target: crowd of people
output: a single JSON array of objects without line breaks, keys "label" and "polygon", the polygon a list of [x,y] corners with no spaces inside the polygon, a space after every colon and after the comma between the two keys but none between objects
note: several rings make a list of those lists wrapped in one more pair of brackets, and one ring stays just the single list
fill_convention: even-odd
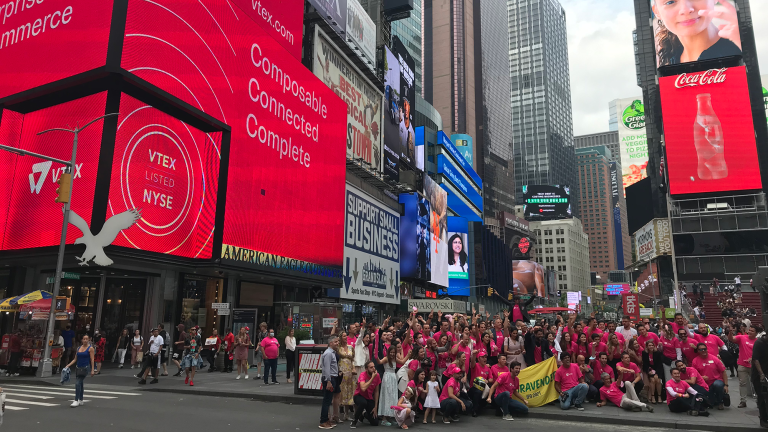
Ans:
[{"label": "crowd of people", "polygon": [[[528,413],[528,401],[520,392],[519,373],[526,368],[554,357],[557,365],[554,381],[561,409],[583,410],[588,402],[600,407],[611,404],[624,409],[653,412],[655,404],[666,404],[670,412],[708,417],[711,409],[723,410],[730,405],[729,377],[721,356],[729,352],[724,341],[705,324],[693,325],[679,312],[672,321],[666,321],[663,308],[657,327],[647,319],[635,323],[625,316],[620,323],[597,320],[594,315],[580,321],[572,314],[567,319],[557,316],[552,323],[542,320],[529,327],[524,303],[516,298],[509,310],[498,316],[431,313],[419,314],[416,310],[405,320],[387,318],[379,325],[365,320],[331,336],[328,347],[321,357],[323,400],[319,427],[327,430],[347,420],[354,429],[365,419],[372,425],[395,425],[406,429],[420,418],[423,423],[434,422],[438,411],[446,424],[458,421],[462,415],[479,416],[489,407],[497,410],[503,420]],[[747,399],[765,380],[761,365],[768,367],[768,338],[761,327],[751,324],[727,329],[724,335],[727,342],[736,345],[741,400],[738,408],[747,407]],[[765,399],[758,391],[761,419],[765,421]]]}]

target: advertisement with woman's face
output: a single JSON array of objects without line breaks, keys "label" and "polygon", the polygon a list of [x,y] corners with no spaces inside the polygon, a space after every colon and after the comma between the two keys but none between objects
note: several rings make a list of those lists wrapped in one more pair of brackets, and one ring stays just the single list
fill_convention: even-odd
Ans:
[{"label": "advertisement with woman's face", "polygon": [[467,233],[449,232],[448,234],[449,238],[448,243],[449,252],[447,257],[448,263],[448,273],[449,279],[469,279],[468,259],[467,248]]},{"label": "advertisement with woman's face", "polygon": [[650,0],[652,9],[655,40],[658,67],[742,55],[742,50],[736,6],[733,0]]}]

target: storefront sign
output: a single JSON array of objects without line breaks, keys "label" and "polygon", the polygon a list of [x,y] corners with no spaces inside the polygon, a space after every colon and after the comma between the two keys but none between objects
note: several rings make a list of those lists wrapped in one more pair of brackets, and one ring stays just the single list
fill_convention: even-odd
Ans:
[{"label": "storefront sign", "polygon": [[221,257],[222,261],[227,260],[236,262],[239,264],[245,263],[262,268],[267,268],[273,270],[282,270],[288,273],[301,273],[305,275],[311,275],[326,278],[341,279],[342,273],[342,269],[329,267],[267,253],[238,247],[229,245],[223,243]]},{"label": "storefront sign", "polygon": [[212,303],[211,306],[212,309],[216,309],[220,311],[221,310],[226,309],[230,309],[230,303]]},{"label": "storefront sign", "polygon": [[359,2],[356,0],[347,1],[347,25],[346,29],[347,41],[350,46],[357,51],[359,49],[360,56],[372,71],[375,69],[376,33],[376,25]]},{"label": "storefront sign", "polygon": [[526,234],[530,233],[529,224],[525,219],[522,219],[511,213],[503,212],[503,222],[507,228],[514,229]]},{"label": "storefront sign", "polygon": [[339,292],[339,298],[395,304],[400,304],[400,215],[352,185],[347,184],[345,207],[345,234],[343,287]]},{"label": "storefront sign", "polygon": [[652,316],[653,314],[653,309],[651,308],[640,308],[640,317],[643,318],[647,318]]},{"label": "storefront sign", "polygon": [[444,313],[448,312],[455,313],[467,313],[467,303],[463,301],[447,300],[414,300],[408,300],[408,306],[410,310],[414,307],[423,312],[430,311],[440,311]]},{"label": "storefront sign", "polygon": [[323,328],[333,328],[339,320],[335,318],[322,318],[322,322]]}]

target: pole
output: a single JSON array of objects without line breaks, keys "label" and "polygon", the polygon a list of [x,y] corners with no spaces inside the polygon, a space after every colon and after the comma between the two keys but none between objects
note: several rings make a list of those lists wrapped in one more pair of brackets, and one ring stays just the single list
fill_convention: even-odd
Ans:
[{"label": "pole", "polygon": [[673,276],[674,279],[673,284],[673,291],[676,301],[676,312],[681,312],[679,305],[677,290],[678,290],[678,275],[676,263],[676,258],[674,240],[674,235],[671,214],[672,201],[671,200],[671,190],[667,171],[665,167],[663,170],[665,179],[666,188],[665,195],[667,207],[667,220],[669,225],[671,245],[670,244],[671,253]]}]

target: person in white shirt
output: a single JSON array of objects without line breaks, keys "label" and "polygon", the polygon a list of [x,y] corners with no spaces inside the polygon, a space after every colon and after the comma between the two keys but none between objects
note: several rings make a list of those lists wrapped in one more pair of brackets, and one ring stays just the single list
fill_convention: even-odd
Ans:
[{"label": "person in white shirt", "polygon": [[623,336],[625,343],[624,349],[626,349],[632,339],[638,334],[636,329],[630,325],[629,317],[625,316],[622,319],[622,327],[616,330]]},{"label": "person in white shirt", "polygon": [[294,356],[296,347],[296,340],[294,334],[294,329],[290,328],[285,338],[285,353],[286,359],[287,381],[288,383],[292,383],[292,380],[290,379],[290,375],[294,365],[295,360]]},{"label": "person in white shirt", "polygon": [[140,374],[141,379],[138,384],[146,384],[146,379],[151,370],[153,374],[153,379],[149,384],[155,384],[158,382],[158,378],[160,363],[160,352],[164,343],[163,338],[159,334],[159,329],[155,327],[152,331],[152,336],[149,341],[149,350],[148,355],[146,355],[143,374]]}]

